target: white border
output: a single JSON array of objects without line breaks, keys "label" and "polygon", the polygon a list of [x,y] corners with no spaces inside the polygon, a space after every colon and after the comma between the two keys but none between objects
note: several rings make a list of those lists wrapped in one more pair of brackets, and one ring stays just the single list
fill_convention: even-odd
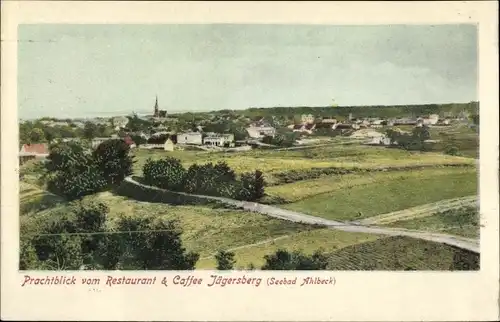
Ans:
[{"label": "white border", "polygon": [[[497,3],[492,1],[462,2],[193,2],[56,2],[3,1],[2,6],[2,59],[1,214],[1,291],[1,318],[23,320],[216,320],[220,321],[253,320],[281,321],[322,320],[400,321],[407,320],[498,320],[498,274],[499,268],[498,215],[498,66]],[[304,288],[284,287],[166,288],[160,284],[152,287],[104,287],[94,290],[83,287],[21,287],[22,275],[17,272],[19,225],[18,214],[17,139],[18,134],[17,119],[17,24],[25,23],[205,23],[210,22],[241,23],[367,24],[410,24],[479,23],[479,83],[481,132],[480,163],[481,241],[481,270],[477,272],[316,272],[322,276],[334,275],[337,282],[334,288],[318,287]],[[172,276],[176,273],[154,272],[135,272],[136,275]],[[105,276],[109,273],[89,272],[77,272],[76,275]],[[271,272],[255,272],[250,274],[262,276],[279,275]],[[208,276],[210,272],[193,272],[197,276]],[[294,276],[308,273],[287,273],[281,275]]]}]

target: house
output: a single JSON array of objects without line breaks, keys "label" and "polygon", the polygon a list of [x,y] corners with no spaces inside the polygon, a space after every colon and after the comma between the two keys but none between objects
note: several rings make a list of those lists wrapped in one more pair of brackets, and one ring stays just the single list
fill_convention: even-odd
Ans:
[{"label": "house", "polygon": [[393,125],[415,125],[417,124],[417,120],[416,119],[404,118],[399,118],[394,120]]},{"label": "house", "polygon": [[370,141],[365,144],[372,145],[391,145],[391,141],[389,137],[383,136],[379,137],[372,137]]},{"label": "house", "polygon": [[24,144],[21,148],[19,154],[20,161],[21,163],[27,160],[34,159],[44,159],[49,156],[49,149],[47,144],[43,143],[39,144]]},{"label": "house", "polygon": [[302,115],[301,116],[301,122],[305,124],[313,124],[315,121],[315,117],[313,115],[309,114],[304,114]]},{"label": "house", "polygon": [[336,123],[326,123],[320,122],[322,123],[317,123],[315,127],[315,130],[322,129],[329,129],[333,130],[335,126]]},{"label": "house", "polygon": [[292,129],[294,131],[292,132],[296,132],[312,134],[314,129],[316,128],[316,124],[312,124],[306,123],[308,124],[294,125]]},{"label": "house", "polygon": [[116,131],[117,130],[118,130],[125,127],[128,124],[129,120],[128,118],[123,116],[118,116],[120,117],[115,117],[112,119],[112,123],[114,126]]},{"label": "house", "polygon": [[337,123],[336,125],[335,123],[333,129],[345,130],[346,129],[358,129],[361,127],[357,124],[353,124],[341,123]]},{"label": "house", "polygon": [[170,138],[166,140],[164,144],[164,147],[163,147],[165,151],[174,151],[175,145],[171,139],[170,141]]},{"label": "house", "polygon": [[123,138],[123,139],[128,146],[129,144],[129,146],[131,149],[136,147],[136,145],[134,141],[132,140],[130,136],[127,136]]},{"label": "house", "polygon": [[182,145],[183,144],[202,145],[202,134],[199,132],[184,132],[186,133],[181,133],[177,134],[177,143]]},{"label": "house", "polygon": [[333,124],[337,123],[337,119],[330,117],[323,117],[321,121],[321,123],[326,124]]},{"label": "house", "polygon": [[234,135],[232,134],[211,134],[209,135],[203,139],[203,144],[206,145],[216,146],[221,147],[225,146],[234,147]]},{"label": "house", "polygon": [[246,130],[248,134],[251,138],[257,139],[261,138],[265,136],[270,136],[274,137],[276,133],[276,129],[271,126],[267,126],[263,125],[265,126],[249,126]]}]

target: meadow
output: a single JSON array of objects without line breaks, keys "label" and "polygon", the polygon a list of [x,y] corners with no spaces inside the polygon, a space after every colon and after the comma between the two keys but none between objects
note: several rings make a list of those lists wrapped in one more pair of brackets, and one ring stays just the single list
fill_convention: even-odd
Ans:
[{"label": "meadow", "polygon": [[477,207],[461,207],[463,208],[453,209],[435,213],[429,216],[407,220],[396,221],[385,225],[384,226],[410,229],[424,231],[444,233],[471,238],[479,238],[480,232],[479,220],[480,218]]},{"label": "meadow", "polygon": [[328,177],[307,181],[302,181],[286,185],[268,188],[268,193],[278,196],[293,203],[279,205],[283,208],[333,220],[357,220],[381,214],[447,199],[477,194],[477,188],[478,180],[476,171],[472,169],[428,169],[416,171],[379,173],[361,175],[350,175],[335,177]]}]

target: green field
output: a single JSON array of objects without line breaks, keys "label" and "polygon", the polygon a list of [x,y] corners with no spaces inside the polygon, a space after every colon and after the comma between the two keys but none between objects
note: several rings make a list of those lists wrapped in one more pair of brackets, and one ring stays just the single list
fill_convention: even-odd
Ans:
[{"label": "green field", "polygon": [[383,226],[411,229],[416,230],[444,233],[461,236],[469,238],[479,238],[480,227],[479,224],[479,216],[477,208],[473,207],[466,207],[462,208],[436,213],[430,216],[395,222]]},{"label": "green field", "polygon": [[378,239],[374,241],[349,246],[329,254],[329,263],[326,269],[333,270],[479,270],[479,255],[474,253],[446,245],[405,237],[388,237]]},{"label": "green field", "polygon": [[[357,177],[353,180],[348,180],[333,186],[330,192],[325,186],[327,180],[335,181],[335,178],[324,178],[318,179],[321,183],[304,181],[290,187],[282,186],[270,191],[286,199],[294,199],[299,201],[289,204],[282,205],[283,208],[306,213],[312,215],[335,220],[347,220],[360,219],[437,201],[476,194],[478,181],[476,172],[471,169],[428,169],[424,170],[396,173],[376,174],[375,179],[371,178],[370,180]],[[309,187],[300,189],[301,186],[309,185]],[[349,185],[349,181],[354,182]]]}]

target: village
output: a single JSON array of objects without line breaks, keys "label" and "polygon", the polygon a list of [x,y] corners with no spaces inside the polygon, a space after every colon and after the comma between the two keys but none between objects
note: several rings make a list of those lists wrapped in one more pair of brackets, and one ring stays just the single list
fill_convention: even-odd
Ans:
[{"label": "village", "polygon": [[[232,152],[247,151],[256,148],[272,148],[300,146],[314,144],[321,141],[318,137],[322,138],[339,136],[361,140],[363,144],[388,146],[398,144],[386,132],[391,129],[395,129],[401,133],[406,133],[413,128],[444,127],[459,123],[469,123],[470,114],[464,110],[455,115],[448,113],[441,117],[437,114],[423,115],[414,117],[384,118],[370,117],[372,118],[354,117],[351,112],[347,118],[338,118],[331,116],[304,114],[277,121],[273,116],[270,121],[263,117],[250,118],[239,115],[236,111],[228,116],[213,116],[208,120],[204,119],[198,122],[190,122],[186,127],[190,130],[184,130],[175,125],[179,124],[179,115],[168,115],[166,110],[159,110],[158,97],[156,99],[152,115],[138,116],[134,114],[130,116],[120,116],[108,118],[98,118],[67,120],[41,120],[37,121],[45,133],[52,129],[72,128],[79,130],[82,135],[71,133],[65,136],[62,130],[59,137],[45,137],[41,135],[38,141],[30,138],[29,143],[21,141],[20,158],[24,160],[34,158],[44,158],[48,156],[50,143],[75,141],[86,142],[90,149],[94,149],[107,140],[121,138],[132,148],[169,151],[191,149]],[[233,128],[237,127],[238,133],[205,131],[206,127],[223,123],[233,123]],[[89,128],[100,128],[111,134],[105,137],[95,136]],[[288,145],[282,146],[284,140],[275,140],[277,135],[288,136]],[[134,120],[138,120],[141,126],[130,126]],[[428,139],[427,142],[432,143],[437,141]]]}]

